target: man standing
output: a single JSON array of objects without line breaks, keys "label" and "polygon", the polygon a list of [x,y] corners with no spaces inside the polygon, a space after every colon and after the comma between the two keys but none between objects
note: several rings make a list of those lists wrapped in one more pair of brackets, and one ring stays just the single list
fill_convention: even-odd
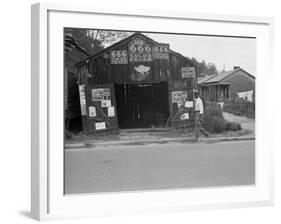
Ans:
[{"label": "man standing", "polygon": [[208,132],[201,127],[202,122],[203,118],[204,110],[203,103],[200,97],[199,98],[199,94],[198,90],[195,90],[193,91],[194,95],[194,106],[195,124],[195,136],[197,141],[199,139],[200,129],[204,135],[207,136],[208,136]]}]

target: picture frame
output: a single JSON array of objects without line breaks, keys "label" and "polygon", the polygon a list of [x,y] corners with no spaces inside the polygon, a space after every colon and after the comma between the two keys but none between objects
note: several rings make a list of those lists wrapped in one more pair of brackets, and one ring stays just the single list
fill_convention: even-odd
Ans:
[{"label": "picture frame", "polygon": [[[266,108],[268,96],[262,91],[270,88],[271,82],[266,75],[273,73],[271,62],[273,57],[273,34],[274,20],[270,18],[243,16],[220,15],[184,12],[174,12],[147,10],[138,10],[97,8],[93,6],[86,6],[48,3],[37,3],[32,6],[32,94],[32,112],[31,185],[31,212],[33,219],[44,220],[89,217],[97,217],[134,214],[144,214],[160,212],[177,212],[200,209],[259,206],[272,205],[274,196],[273,191],[273,144],[269,135],[266,130],[270,124],[270,114]],[[256,112],[257,125],[256,140],[256,186],[240,186],[220,188],[208,188],[149,191],[88,194],[68,196],[64,195],[63,183],[64,179],[63,170],[64,165],[63,140],[63,77],[59,75],[63,73],[63,27],[71,27],[69,26],[88,28],[94,27],[120,30],[124,29],[180,33],[194,33],[204,35],[253,36],[257,37],[257,70],[256,97],[257,101]]]}]

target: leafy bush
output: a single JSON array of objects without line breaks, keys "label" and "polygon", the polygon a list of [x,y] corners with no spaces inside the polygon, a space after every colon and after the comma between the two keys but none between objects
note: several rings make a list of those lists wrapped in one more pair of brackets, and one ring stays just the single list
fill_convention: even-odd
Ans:
[{"label": "leafy bush", "polygon": [[227,128],[228,124],[226,120],[222,118],[214,116],[215,117],[205,116],[202,124],[203,128],[212,133],[219,133],[224,132]]},{"label": "leafy bush", "polygon": [[233,122],[229,122],[227,128],[227,130],[232,131],[238,131],[242,129],[240,124],[238,123]]},{"label": "leafy bush", "polygon": [[222,112],[222,108],[220,108],[216,103],[212,103],[206,104],[205,102],[205,112],[202,124],[203,128],[212,133],[221,133],[225,131],[236,131],[241,130],[241,125],[237,123],[232,122],[228,122],[228,121],[224,119]]}]

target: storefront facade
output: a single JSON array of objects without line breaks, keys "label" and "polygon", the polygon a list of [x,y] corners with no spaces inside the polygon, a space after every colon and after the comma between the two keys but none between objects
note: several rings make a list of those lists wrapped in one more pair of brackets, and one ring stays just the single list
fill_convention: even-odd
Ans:
[{"label": "storefront facade", "polygon": [[83,122],[83,130],[87,133],[94,133],[108,131],[116,131],[123,128],[142,128],[180,126],[184,123],[187,124],[191,121],[192,90],[197,88],[196,75],[196,71],[192,64],[187,58],[180,54],[171,50],[168,44],[159,43],[140,33],[136,33],[131,36],[103,50],[97,54],[90,57],[77,65],[77,69],[76,76],[78,80],[80,96],[81,114]]}]

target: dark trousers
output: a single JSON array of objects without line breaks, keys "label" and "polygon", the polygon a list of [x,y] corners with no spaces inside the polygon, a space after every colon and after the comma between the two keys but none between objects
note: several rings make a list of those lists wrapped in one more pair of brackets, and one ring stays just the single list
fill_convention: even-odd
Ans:
[{"label": "dark trousers", "polygon": [[203,115],[196,111],[195,112],[195,136],[197,140],[199,137],[200,131],[203,135],[207,136],[209,135],[208,131],[207,131],[203,128],[202,127],[202,123]]}]

